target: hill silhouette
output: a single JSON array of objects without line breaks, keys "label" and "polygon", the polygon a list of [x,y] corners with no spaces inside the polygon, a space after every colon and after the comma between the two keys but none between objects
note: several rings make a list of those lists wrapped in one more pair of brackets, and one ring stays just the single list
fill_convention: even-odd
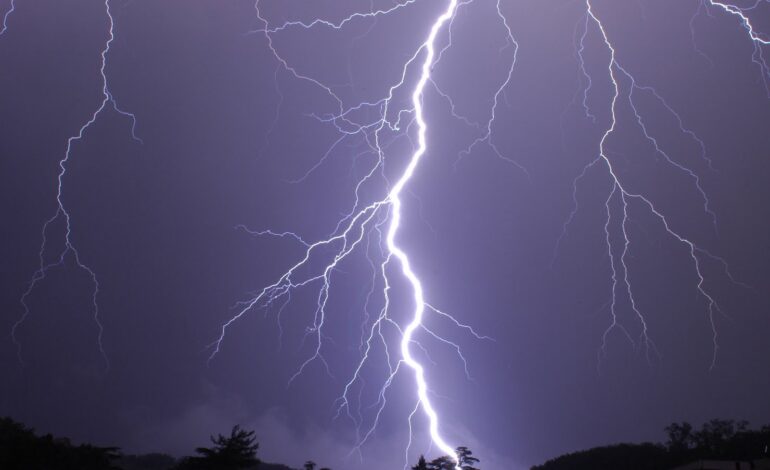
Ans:
[{"label": "hill silhouette", "polygon": [[249,470],[298,470],[285,465],[260,462],[256,457],[257,444],[253,436],[253,432],[243,431],[236,426],[229,436],[212,437],[213,446],[209,448],[203,447],[196,449],[199,457],[185,457],[179,460],[167,454],[157,453],[141,455],[126,455],[119,452],[119,447],[100,447],[87,444],[73,445],[68,438],[58,438],[48,434],[40,436],[31,429],[8,417],[0,419],[0,469],[5,470],[180,470],[184,469]]},{"label": "hill silhouette", "polygon": [[[257,455],[259,446],[254,432],[234,426],[229,434],[212,436],[210,447],[196,447],[195,454],[178,459],[166,454],[125,455],[116,447],[101,447],[88,444],[72,444],[69,439],[37,434],[31,429],[9,418],[0,418],[0,469],[5,470],[299,470],[286,465],[261,462]],[[713,419],[697,430],[687,422],[673,423],[665,428],[667,439],[665,443],[622,443],[569,453],[532,467],[533,470],[666,470],[691,465],[686,468],[705,468],[703,462],[711,461],[710,465],[744,465],[739,468],[770,469],[770,425],[751,430],[745,421]],[[428,462],[422,456],[413,470],[435,470],[454,469],[454,462],[444,455]],[[475,466],[480,462],[467,447],[458,447],[457,452],[464,470],[481,470]],[[309,459],[303,466],[304,470],[315,470],[317,465]],[[322,466],[319,470],[332,470]]]},{"label": "hill silhouette", "polygon": [[567,454],[553,459],[532,468],[532,470],[659,470],[673,469],[694,462],[704,461],[731,462],[732,468],[737,468],[735,462],[746,462],[746,468],[759,468],[759,462],[770,458],[770,425],[755,430],[749,429],[748,422],[728,420],[715,419],[705,423],[698,431],[687,422],[673,423],[665,428],[668,439],[665,443],[619,444],[599,447]]}]

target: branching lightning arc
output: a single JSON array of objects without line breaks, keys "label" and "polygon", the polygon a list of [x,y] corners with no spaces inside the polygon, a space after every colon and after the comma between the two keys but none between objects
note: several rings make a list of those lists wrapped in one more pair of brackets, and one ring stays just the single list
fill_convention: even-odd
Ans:
[{"label": "branching lightning arc", "polygon": [[[340,30],[352,22],[366,18],[374,19],[391,14],[415,2],[407,0],[389,8],[353,14],[337,22],[318,18],[311,21],[289,21],[274,27],[261,15],[258,1],[255,6],[262,28],[253,32],[263,34],[269,48],[279,64],[295,78],[313,84],[334,100],[338,109],[336,113],[315,117],[320,121],[334,125],[341,135],[309,171],[294,182],[301,182],[322,164],[337,145],[354,136],[361,137],[378,159],[355,187],[353,208],[339,221],[330,237],[310,244],[292,232],[253,232],[258,234],[293,237],[305,247],[304,256],[278,279],[244,304],[237,314],[224,324],[219,337],[212,345],[212,358],[217,354],[229,327],[251,309],[270,307],[280,299],[279,317],[293,290],[314,283],[321,284],[313,324],[308,330],[315,338],[315,350],[291,378],[290,382],[297,378],[310,363],[317,361],[330,368],[323,355],[323,329],[332,274],[339,264],[358,248],[365,250],[374,273],[367,301],[361,346],[362,358],[338,401],[337,415],[344,413],[360,427],[363,423],[360,406],[352,411],[350,397],[377,339],[388,356],[389,373],[380,389],[376,415],[371,426],[359,434],[358,450],[370,437],[386,404],[385,393],[404,364],[415,373],[418,401],[410,417],[410,437],[412,416],[421,408],[429,418],[431,440],[446,455],[455,455],[439,433],[438,417],[429,400],[423,366],[412,354],[411,347],[417,347],[427,354],[427,349],[413,338],[416,330],[421,329],[440,341],[449,342],[426,328],[422,321],[424,313],[438,313],[480,338],[476,332],[426,303],[421,282],[411,267],[408,255],[395,241],[401,221],[402,193],[427,149],[427,125],[423,117],[423,95],[428,84],[449,103],[452,116],[480,133],[458,157],[466,156],[478,145],[487,145],[494,154],[528,174],[525,168],[501,152],[493,142],[492,133],[500,98],[511,81],[519,46],[501,10],[500,1],[496,2],[497,13],[507,33],[506,47],[512,47],[513,55],[507,75],[495,92],[489,120],[484,124],[477,123],[460,114],[451,97],[440,88],[431,72],[452,45],[452,25],[459,9],[471,4],[473,0],[452,2],[432,26],[428,38],[402,67],[400,81],[390,88],[385,98],[347,107],[328,85],[299,71],[284,59],[274,45],[273,36],[291,29],[324,27]],[[716,365],[718,342],[715,315],[721,311],[719,305],[707,288],[703,265],[705,259],[715,262],[733,282],[727,263],[672,227],[665,215],[648,196],[630,189],[619,176],[607,151],[607,140],[614,132],[618,118],[616,110],[627,82],[626,97],[633,112],[633,120],[656,151],[672,168],[689,176],[703,203],[703,209],[717,231],[717,219],[697,172],[672,157],[649,130],[635,102],[644,94],[649,95],[677,119],[680,131],[699,145],[702,160],[711,168],[704,141],[685,125],[681,117],[654,88],[640,84],[618,60],[615,48],[599,17],[588,0],[577,52],[581,71],[586,81],[582,104],[587,116],[595,121],[587,103],[592,80],[584,65],[585,41],[592,27],[599,32],[603,43],[611,54],[607,69],[614,90],[610,106],[611,119],[600,140],[597,158],[587,164],[575,181],[575,203],[557,243],[557,249],[577,211],[577,183],[591,170],[601,164],[609,173],[611,188],[606,200],[605,240],[611,268],[611,322],[602,336],[599,361],[606,352],[608,335],[617,330],[643,349],[648,361],[659,354],[650,333],[645,315],[637,305],[627,263],[631,242],[627,228],[631,208],[648,211],[660,222],[667,234],[685,247],[693,265],[696,290],[704,300],[712,333],[713,347],[712,368]],[[408,139],[411,126],[417,126],[417,146],[403,173],[383,198],[367,203],[361,201],[360,190],[382,172],[390,132],[403,132]],[[389,316],[390,275],[386,269],[394,257],[413,290],[415,310],[410,323],[404,329]],[[412,108],[392,110],[394,92],[407,85],[407,74],[421,56],[421,76],[412,89]],[[619,319],[618,298],[625,295],[642,329],[638,343]],[[298,271],[311,265],[314,254],[331,246],[336,255],[314,275],[299,275]],[[369,325],[368,302],[378,278],[383,285],[385,304]],[[401,357],[393,366],[383,331],[388,325],[401,335]],[[384,259],[379,265],[369,257],[369,236],[372,232],[385,241]],[[754,43],[764,44],[741,9],[709,2],[739,17]],[[612,207],[613,200],[620,203],[622,240],[619,249],[609,233],[615,217]],[[448,41],[435,53],[438,31],[447,24]],[[377,110],[375,120],[359,122],[357,112]],[[753,57],[761,67],[763,63],[760,48]],[[468,370],[458,344],[449,343],[456,349]]]},{"label": "branching lightning arc", "polygon": [[[39,252],[39,264],[20,300],[24,311],[12,328],[12,339],[16,346],[19,361],[23,361],[22,352],[22,345],[16,334],[30,313],[28,300],[39,283],[43,281],[51,270],[65,265],[68,256],[72,257],[77,268],[87,273],[92,283],[91,300],[93,312],[93,319],[98,329],[97,344],[106,368],[109,368],[109,360],[103,346],[102,336],[104,331],[99,316],[99,306],[97,300],[99,292],[99,282],[95,271],[81,259],[81,255],[72,239],[72,221],[63,199],[64,181],[68,164],[73,153],[73,146],[84,138],[86,132],[106,110],[111,109],[131,121],[131,137],[136,141],[142,143],[135,133],[136,119],[132,113],[122,110],[118,105],[110,90],[106,72],[107,60],[114,37],[114,21],[109,0],[105,0],[104,6],[108,24],[108,37],[100,54],[101,62],[99,71],[102,81],[102,98],[98,106],[92,113],[89,119],[82,124],[76,133],[67,139],[64,155],[58,162],[59,170],[57,178],[56,209],[53,215],[43,224],[41,234],[42,240]],[[48,231],[57,223],[64,223],[63,243],[64,247],[51,261],[47,259]],[[6,31],[6,20],[16,6],[13,2],[10,9],[4,18],[3,31]]]},{"label": "branching lightning arc", "polygon": [[[625,97],[633,115],[632,119],[656,153],[669,165],[689,177],[703,202],[703,210],[711,220],[715,231],[717,230],[717,217],[711,208],[709,199],[701,183],[701,177],[692,169],[676,160],[661,147],[657,138],[649,131],[645,119],[637,107],[638,94],[646,93],[675,118],[681,132],[693,140],[700,149],[700,156],[711,170],[712,161],[707,157],[705,142],[684,125],[682,118],[664,98],[653,87],[639,84],[632,73],[622,66],[617,57],[617,52],[600,18],[595,11],[590,0],[586,0],[586,13],[581,21],[582,29],[576,48],[580,71],[586,84],[583,89],[581,106],[586,117],[596,123],[596,116],[592,114],[587,101],[592,87],[592,81],[585,64],[586,39],[593,24],[610,55],[607,69],[613,91],[610,106],[610,121],[600,140],[598,156],[586,165],[573,182],[573,208],[564,224],[562,233],[557,242],[557,250],[578,210],[577,185],[591,169],[600,164],[605,167],[610,178],[611,189],[605,201],[606,216],[604,228],[607,253],[611,270],[611,298],[609,305],[611,320],[603,335],[599,355],[599,365],[606,352],[608,336],[615,330],[620,331],[631,343],[643,348],[648,362],[659,353],[650,335],[647,319],[638,306],[630,278],[627,260],[631,243],[628,227],[631,203],[653,215],[660,223],[667,234],[685,247],[692,263],[695,280],[695,288],[704,301],[711,330],[713,347],[711,368],[715,368],[719,346],[715,315],[722,312],[719,305],[706,286],[704,260],[715,262],[730,281],[744,287],[749,287],[734,279],[725,260],[709,251],[674,228],[661,210],[643,193],[629,189],[617,172],[607,150],[607,140],[615,131],[618,120],[617,106],[625,83],[626,88]],[[741,9],[716,2],[707,2],[713,6],[718,6],[730,13],[739,16],[744,27],[754,43],[753,59],[766,80],[767,66],[758,45],[765,44]],[[618,302],[620,295],[624,295],[632,313],[639,323],[641,332],[637,341],[619,320]],[[619,249],[611,236],[610,229],[615,215],[612,208],[613,201],[620,203],[620,230],[622,237]]]},{"label": "branching lightning arc", "polygon": [[[362,248],[368,232],[373,231],[385,242],[385,254],[377,269],[373,269],[374,277],[379,271],[384,287],[384,306],[366,334],[366,321],[362,327],[361,360],[339,399],[338,415],[344,412],[360,426],[351,409],[350,394],[356,382],[361,380],[360,374],[377,339],[381,340],[388,358],[389,373],[380,390],[376,416],[371,426],[360,437],[355,449],[359,449],[373,433],[386,402],[386,393],[397,373],[406,366],[414,373],[417,403],[411,417],[421,408],[428,420],[431,442],[446,455],[450,456],[459,464],[453,448],[443,437],[439,428],[439,417],[430,399],[423,365],[411,350],[415,346],[425,349],[413,339],[417,329],[425,330],[433,337],[454,347],[464,360],[458,345],[440,337],[422,324],[426,308],[480,338],[473,329],[427,303],[421,281],[411,265],[409,256],[399,245],[396,239],[402,219],[402,194],[426,151],[428,127],[423,114],[423,97],[427,85],[433,83],[431,72],[443,50],[437,51],[438,36],[444,27],[454,19],[459,5],[470,3],[451,0],[431,26],[426,39],[403,66],[400,81],[389,88],[388,96],[376,102],[359,104],[346,110],[342,100],[327,86],[315,79],[301,74],[285,61],[273,45],[272,35],[293,27],[310,28],[322,26],[338,29],[359,18],[375,18],[403,8],[415,1],[410,0],[387,9],[353,14],[336,23],[320,19],[307,23],[292,21],[273,28],[262,15],[258,0],[255,5],[257,16],[264,27],[257,32],[262,32],[276,60],[296,78],[313,83],[334,99],[339,108],[337,114],[317,118],[335,125],[342,135],[335,145],[351,135],[363,135],[378,159],[356,186],[354,204],[349,213],[340,220],[330,237],[310,244],[294,233],[262,231],[255,233],[291,237],[306,247],[304,257],[272,284],[244,304],[238,313],[223,325],[220,336],[212,346],[211,359],[218,353],[228,328],[252,308],[266,308],[284,296],[288,299],[292,290],[317,282],[321,284],[313,326],[307,331],[315,337],[315,350],[290,379],[290,384],[311,362],[318,361],[328,367],[322,352],[324,323],[332,273],[357,248]],[[360,200],[360,188],[382,171],[384,161],[386,132],[400,130],[402,126],[417,128],[417,144],[402,173],[383,198],[366,204]],[[388,267],[393,262],[397,262],[412,291],[413,309],[409,323],[403,328],[389,316],[390,290]],[[412,66],[419,66],[419,77],[411,90],[411,108],[395,111],[396,121],[390,121],[394,92],[407,84],[407,74]],[[298,270],[309,266],[316,252],[331,248],[335,255],[316,273],[301,279]],[[383,330],[388,324],[400,334],[400,359],[393,365]],[[378,117],[374,122],[356,123],[352,114],[365,108],[378,110]],[[407,124],[400,122],[406,115],[412,115]],[[375,268],[367,246],[367,257]],[[324,162],[329,150],[317,165]],[[409,445],[405,453],[408,459]],[[489,139],[488,135],[479,140]]]},{"label": "branching lightning arc", "polygon": [[[370,440],[386,407],[389,389],[400,372],[409,373],[414,385],[414,406],[408,416],[409,438],[405,451],[405,469],[409,460],[413,434],[413,418],[421,411],[427,420],[430,442],[442,453],[451,457],[457,470],[461,465],[438,416],[426,374],[426,361],[431,361],[428,346],[419,341],[418,333],[455,351],[470,379],[467,361],[459,344],[434,332],[424,319],[430,315],[481,341],[490,339],[431,303],[411,258],[398,239],[403,220],[404,197],[423,157],[428,153],[431,131],[423,111],[428,90],[449,104],[451,115],[478,134],[456,158],[465,157],[482,144],[503,161],[528,175],[527,169],[498,148],[493,138],[500,102],[512,80],[520,49],[499,0],[444,0],[441,11],[425,27],[425,37],[399,69],[399,80],[378,98],[349,105],[332,87],[302,71],[283,57],[273,38],[293,30],[325,28],[338,31],[360,21],[372,21],[398,14],[418,0],[399,0],[384,8],[353,13],[339,20],[287,21],[276,25],[263,15],[259,0],[253,5],[259,27],[249,33],[261,37],[277,63],[276,90],[279,71],[287,72],[294,79],[312,85],[334,103],[334,112],[311,115],[321,123],[332,126],[340,136],[313,166],[293,183],[300,183],[322,165],[340,144],[357,138],[374,160],[354,186],[350,207],[327,237],[314,241],[290,231],[238,227],[253,235],[287,238],[302,246],[302,255],[277,280],[238,305],[236,313],[223,324],[216,340],[210,346],[210,363],[220,351],[230,328],[251,310],[277,308],[278,322],[294,291],[317,287],[315,312],[305,337],[313,340],[313,351],[289,379],[289,385],[312,364],[320,363],[331,376],[332,372],[324,354],[324,328],[334,273],[355,253],[363,254],[372,270],[361,324],[360,357],[335,404],[336,416],[349,418],[356,426],[357,441],[351,453],[358,452]],[[671,115],[678,124],[678,130],[700,148],[700,158],[711,168],[704,141],[684,123],[682,118],[657,89],[639,82],[630,70],[621,65],[620,55],[591,1],[585,0],[585,12],[577,26],[575,48],[582,85],[577,95],[586,118],[598,122],[588,101],[594,84],[585,62],[589,36],[597,34],[610,58],[605,67],[612,87],[608,122],[602,132],[595,158],[585,165],[573,183],[573,207],[565,221],[554,252],[554,261],[578,210],[578,185],[589,172],[604,169],[611,185],[605,200],[604,243],[611,270],[609,311],[610,323],[601,337],[599,364],[607,351],[608,336],[618,331],[643,350],[648,362],[659,355],[646,318],[638,304],[627,262],[632,243],[628,228],[630,211],[645,211],[686,251],[692,266],[694,288],[703,301],[711,330],[713,345],[711,368],[715,367],[720,342],[715,318],[722,310],[707,285],[707,264],[719,267],[721,274],[736,284],[725,260],[704,248],[691,236],[679,231],[648,194],[632,188],[617,170],[607,146],[619,122],[618,104],[624,99],[631,110],[631,120],[655,152],[670,168],[687,176],[702,201],[702,208],[717,231],[717,218],[698,172],[668,152],[647,125],[649,121],[636,105],[646,96]],[[461,114],[451,97],[441,88],[433,72],[452,45],[452,26],[461,9],[482,1],[491,3],[505,32],[503,50],[511,51],[510,66],[491,96],[492,105],[486,122],[478,123]],[[131,137],[138,142],[135,115],[120,108],[110,90],[106,70],[115,27],[109,0],[104,1],[109,33],[101,53],[102,99],[90,116],[67,141],[57,177],[56,211],[42,226],[38,266],[21,298],[22,312],[11,333],[21,362],[23,349],[16,333],[30,314],[29,298],[51,270],[65,265],[69,259],[91,278],[93,319],[98,327],[97,344],[107,368],[109,364],[102,342],[102,326],[99,316],[99,284],[95,271],[83,260],[72,239],[72,221],[64,201],[64,181],[74,145],[82,140],[101,115],[111,110],[131,121]],[[750,7],[740,7],[714,0],[700,0],[690,25],[695,50],[709,61],[709,57],[697,48],[694,23],[697,14],[718,11],[739,22],[753,48],[753,58],[770,97],[770,70],[763,54],[770,41],[752,25],[750,13],[766,0],[757,0]],[[386,357],[387,372],[376,388],[377,401],[368,407],[360,397],[366,384],[362,375],[377,349]],[[392,301],[394,275],[408,285],[411,306],[406,322],[399,322]],[[620,319],[620,300],[627,302],[641,332],[635,339]],[[51,260],[47,252],[49,232],[56,229],[63,223],[63,249]],[[17,0],[11,0],[9,9],[2,15],[1,38],[7,31]],[[407,156],[390,150],[392,145],[403,138],[409,142],[412,151]],[[385,162],[403,166],[395,181],[387,180]],[[409,104],[400,105],[396,95],[407,89]],[[379,294],[382,305],[374,315],[370,309]],[[397,337],[398,351],[392,351],[387,337]],[[621,234],[619,242],[610,235],[614,226]],[[363,417],[368,409],[374,410],[368,420]]]}]

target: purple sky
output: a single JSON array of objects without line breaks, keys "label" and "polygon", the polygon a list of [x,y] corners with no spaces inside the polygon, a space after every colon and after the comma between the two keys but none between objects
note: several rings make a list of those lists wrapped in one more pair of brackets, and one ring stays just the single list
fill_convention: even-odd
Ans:
[{"label": "purple sky", "polygon": [[[71,241],[99,279],[99,311],[108,371],[100,354],[91,301],[92,280],[70,255],[37,284],[28,299],[30,314],[17,330],[24,365],[20,364],[10,330],[24,312],[20,300],[37,268],[43,223],[56,212],[56,178],[67,144],[102,101],[99,67],[108,24],[103,1],[18,0],[0,40],[0,225],[4,242],[0,246],[0,363],[6,379],[0,390],[0,411],[42,431],[140,452],[161,451],[181,455],[237,423],[257,429],[263,458],[298,466],[308,458],[338,470],[402,468],[414,395],[412,375],[400,373],[389,390],[377,430],[356,455],[356,424],[345,416],[335,419],[335,403],[356,366],[372,271],[363,251],[350,256],[333,274],[322,347],[332,375],[316,360],[288,388],[286,383],[317,347],[305,329],[313,325],[318,285],[296,290],[277,323],[279,306],[250,311],[230,328],[218,355],[207,365],[211,344],[240,301],[250,299],[301,259],[305,247],[288,238],[256,237],[236,228],[295,232],[310,242],[326,238],[352,203],[356,183],[375,162],[360,135],[343,140],[307,177],[340,135],[333,125],[313,119],[336,111],[334,102],[317,86],[292,76],[271,53],[255,11],[253,0],[111,0],[115,36],[105,67],[110,90],[121,109],[135,114],[140,143],[131,139],[131,120],[108,107],[73,146],[61,195],[72,221]],[[453,116],[449,102],[430,85],[423,93],[429,148],[405,192],[400,244],[409,254],[430,302],[494,341],[478,340],[435,314],[425,321],[433,331],[462,346],[472,380],[452,346],[420,333],[428,357],[419,349],[448,441],[473,448],[485,469],[524,468],[565,452],[621,441],[664,440],[663,427],[676,419],[698,423],[714,417],[746,419],[757,425],[770,423],[770,187],[770,101],[762,69],[751,59],[755,48],[737,17],[715,7],[699,9],[699,0],[591,1],[615,50],[615,60],[643,87],[652,86],[705,146],[706,154],[670,111],[645,88],[634,89],[633,99],[650,135],[673,161],[696,174],[718,221],[715,229],[694,179],[654,150],[629,107],[630,80],[618,72],[617,126],[603,148],[625,190],[651,200],[674,231],[713,255],[697,251],[704,288],[722,307],[713,317],[719,345],[715,361],[710,317],[688,246],[676,240],[640,200],[629,198],[626,230],[630,242],[625,261],[634,299],[657,351],[647,357],[641,324],[627,295],[620,263],[623,247],[621,195],[610,200],[609,236],[619,281],[615,311],[621,327],[611,327],[612,273],[605,229],[612,179],[603,162],[589,168],[574,192],[579,207],[559,242],[573,207],[573,181],[597,156],[611,117],[610,53],[593,21],[583,41],[584,75],[577,58],[587,7],[583,1],[501,0],[502,11],[519,46],[514,72],[499,98],[491,137],[503,159],[484,143],[462,153],[482,132]],[[273,35],[275,49],[299,72],[328,85],[347,107],[384,98],[446,4],[438,0],[418,0],[391,15],[353,21],[340,30],[291,28]],[[477,0],[460,8],[452,27],[452,45],[432,72],[436,85],[453,101],[455,114],[485,125],[514,54],[492,0]],[[262,1],[262,14],[276,27],[287,21],[340,20],[353,12],[393,7],[393,1]],[[388,133],[385,170],[361,196],[369,201],[397,179],[413,149],[414,127],[401,137]],[[371,426],[378,385],[388,373],[384,349],[378,347],[351,395],[362,400],[363,430]],[[392,318],[407,324],[410,289],[391,264]],[[64,226],[59,219],[48,228],[45,261],[53,262],[64,247]],[[746,11],[757,31],[770,33],[770,1]],[[429,449],[424,418],[417,415],[410,461]],[[412,66],[392,105],[406,107],[418,73]],[[378,314],[384,299],[376,288],[369,314]],[[392,328],[386,335],[395,355],[399,344]],[[370,231],[370,253],[378,254],[376,231]],[[10,9],[10,0],[0,0],[0,13]],[[729,265],[732,283],[717,255]]]}]

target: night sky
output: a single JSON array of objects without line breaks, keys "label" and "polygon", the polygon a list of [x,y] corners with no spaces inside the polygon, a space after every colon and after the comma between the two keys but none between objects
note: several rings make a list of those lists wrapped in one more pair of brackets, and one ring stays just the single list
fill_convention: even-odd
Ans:
[{"label": "night sky", "polygon": [[[39,430],[134,452],[162,451],[181,456],[237,423],[257,431],[261,458],[297,466],[309,458],[337,470],[402,468],[411,414],[416,402],[412,372],[398,372],[376,429],[359,451],[351,453],[374,419],[380,384],[389,373],[383,343],[398,362],[396,326],[408,323],[410,288],[395,260],[385,269],[391,282],[392,320],[352,391],[352,420],[337,402],[361,357],[362,322],[371,322],[383,306],[382,281],[365,256],[383,262],[377,228],[370,224],[359,250],[334,269],[322,337],[323,360],[312,360],[289,386],[290,378],[315,353],[318,283],[294,290],[267,308],[253,308],[229,327],[218,354],[209,359],[223,323],[303,257],[306,248],[292,237],[256,236],[247,231],[293,232],[311,243],[328,237],[353,206],[356,184],[378,162],[362,135],[345,137],[325,118],[339,109],[319,86],[293,75],[272,54],[252,0],[110,0],[115,30],[105,69],[110,92],[120,109],[136,116],[135,140],[130,117],[107,106],[73,146],[63,179],[62,201],[71,217],[71,242],[98,279],[102,353],[91,298],[94,283],[69,250],[26,297],[29,313],[12,338],[12,328],[25,312],[20,301],[39,266],[43,224],[56,213],[58,161],[103,100],[100,67],[109,24],[103,0],[17,0],[0,40],[0,362],[0,415],[8,415]],[[462,348],[469,374],[453,346],[421,331],[413,348],[425,368],[443,434],[453,445],[470,445],[484,469],[525,468],[566,452],[622,441],[664,440],[663,428],[673,421],[701,422],[718,417],[770,424],[770,75],[756,61],[770,46],[755,46],[739,17],[700,0],[591,0],[593,12],[603,25],[618,62],[634,79],[633,100],[648,132],[666,154],[657,153],[628,105],[632,81],[617,69],[616,126],[603,148],[626,190],[646,196],[677,233],[698,245],[696,267],[688,250],[639,199],[628,199],[626,224],[618,192],[605,207],[614,183],[601,160],[573,182],[599,154],[602,137],[611,124],[610,52],[582,0],[501,0],[500,7],[519,47],[511,45],[493,0],[477,0],[461,6],[452,25],[452,38],[422,95],[429,147],[404,192],[399,244],[408,253],[430,303],[492,340],[476,338],[441,315],[425,316],[431,331]],[[352,20],[339,29],[290,27],[272,34],[274,48],[296,72],[328,85],[347,108],[385,98],[447,2],[416,0],[390,14]],[[352,13],[393,8],[392,0],[261,1],[260,13],[275,28],[288,21],[341,20]],[[384,167],[360,193],[366,204],[382,197],[403,171],[417,140],[413,113],[404,114],[402,131],[387,131]],[[65,248],[65,225],[60,217],[47,227],[44,263],[55,263]],[[429,445],[426,420],[417,412],[409,459],[437,452]],[[395,110],[407,108],[419,73],[415,63],[392,99]],[[770,1],[745,11],[757,33],[770,35]],[[503,85],[516,52],[515,68],[498,98],[490,140],[463,151],[484,134],[498,88]],[[649,343],[628,295],[621,267],[624,226],[630,243],[624,260],[635,304],[646,324]],[[710,318],[707,299],[698,291],[698,267],[704,278],[701,286],[721,307]],[[616,327],[612,326],[612,259],[617,272]],[[313,259],[304,276],[321,272],[329,250]],[[350,119],[371,122],[379,108],[369,106]],[[715,227],[690,171],[696,176],[718,221]],[[391,214],[384,208],[374,220],[384,232]],[[437,37],[437,49],[449,43],[446,28]],[[0,0],[0,13],[11,8],[10,0]],[[715,354],[711,319],[718,334]]]}]

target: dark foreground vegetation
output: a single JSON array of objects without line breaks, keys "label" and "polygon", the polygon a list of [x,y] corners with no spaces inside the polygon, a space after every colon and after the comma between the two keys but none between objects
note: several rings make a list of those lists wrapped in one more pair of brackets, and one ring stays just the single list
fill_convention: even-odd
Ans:
[{"label": "dark foreground vegetation", "polygon": [[[40,437],[31,429],[9,418],[0,418],[0,470],[296,470],[285,465],[264,463],[256,456],[259,448],[254,431],[247,431],[236,425],[228,435],[211,436],[211,447],[197,447],[194,455],[177,459],[165,454],[127,455],[121,453],[118,447],[100,447],[87,444],[74,445],[66,438],[56,438],[49,434]],[[447,457],[441,457],[430,462],[421,457],[414,470],[454,470],[453,462]],[[463,470],[480,470],[473,466],[479,461],[467,447],[459,447],[457,451]],[[315,470],[318,466],[314,461],[308,460],[302,465],[303,470]],[[332,470],[327,467],[322,467],[317,470]]]},{"label": "dark foreground vegetation", "polygon": [[[664,428],[668,438],[665,443],[619,444],[595,448],[564,455],[531,469],[535,470],[664,470],[687,466],[687,468],[733,468],[770,469],[770,426],[765,426],[759,429],[750,429],[747,422],[715,419],[704,424],[701,428],[696,430],[688,422],[674,423]],[[700,462],[693,467],[687,465]]]},{"label": "dark foreground vegetation", "polygon": [[[179,459],[163,454],[123,455],[117,447],[99,447],[88,444],[73,445],[67,438],[56,438],[49,434],[39,436],[32,430],[9,418],[0,418],[0,469],[5,470],[263,470],[294,470],[287,466],[263,463],[257,458],[258,444],[252,431],[246,431],[236,425],[228,436],[219,435],[211,438],[211,447],[200,447],[195,450],[196,455]],[[308,461],[303,468],[310,470],[315,470],[315,463]]]},{"label": "dark foreground vegetation", "polygon": [[[38,435],[32,430],[9,418],[0,418],[0,469],[5,470],[297,470],[288,466],[261,462],[257,455],[259,448],[254,432],[235,426],[228,435],[211,436],[211,446],[195,448],[195,455],[178,459],[164,454],[125,455],[116,447],[100,447],[87,444],[74,445],[67,438],[56,438],[51,435]],[[664,443],[620,444],[595,448],[565,455],[535,467],[531,470],[667,470],[679,468],[733,468],[770,469],[770,426],[752,430],[745,421],[711,420],[698,429],[685,422],[671,424],[665,428],[668,440]],[[429,462],[422,456],[411,470],[455,470],[454,463],[449,457],[439,457]],[[462,470],[479,470],[479,461],[467,447],[458,447],[457,452]],[[332,470],[309,460],[302,465],[302,470]]]}]

